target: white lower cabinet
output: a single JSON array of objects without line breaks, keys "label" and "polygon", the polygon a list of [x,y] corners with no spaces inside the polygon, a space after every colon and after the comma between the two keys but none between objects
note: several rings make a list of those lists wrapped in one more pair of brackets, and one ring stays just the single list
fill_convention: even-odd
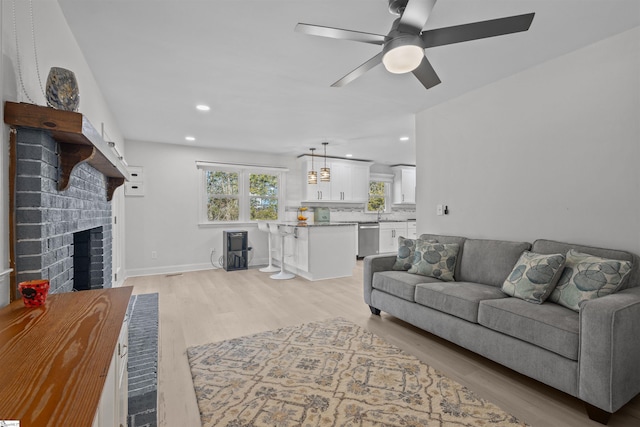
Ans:
[{"label": "white lower cabinet", "polygon": [[411,239],[416,239],[417,237],[417,228],[416,221],[408,221],[407,224],[407,237]]},{"label": "white lower cabinet", "polygon": [[381,222],[379,232],[379,253],[386,253],[397,252],[398,248],[398,237],[408,237],[407,230],[407,222],[403,221],[404,222]]},{"label": "white lower cabinet", "polygon": [[93,423],[93,427],[127,427],[128,405],[128,376],[127,372],[128,350],[128,322],[125,320],[122,327],[117,345],[113,355],[103,390],[99,406]]}]

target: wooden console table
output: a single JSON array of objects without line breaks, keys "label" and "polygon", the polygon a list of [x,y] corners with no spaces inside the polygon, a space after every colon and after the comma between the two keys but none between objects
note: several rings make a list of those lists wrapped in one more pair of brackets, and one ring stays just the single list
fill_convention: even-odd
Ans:
[{"label": "wooden console table", "polygon": [[[118,372],[113,363],[122,349],[119,342],[132,287],[113,288],[49,295],[44,307],[26,308],[20,299],[0,310],[0,420],[21,420],[20,427],[65,426],[89,427],[96,424],[97,415],[101,410],[103,392],[110,395],[112,401],[116,391],[108,389],[117,385]],[[108,377],[115,380],[113,385],[108,385]],[[126,350],[121,356],[126,358]],[[111,419],[119,419],[114,415]]]}]

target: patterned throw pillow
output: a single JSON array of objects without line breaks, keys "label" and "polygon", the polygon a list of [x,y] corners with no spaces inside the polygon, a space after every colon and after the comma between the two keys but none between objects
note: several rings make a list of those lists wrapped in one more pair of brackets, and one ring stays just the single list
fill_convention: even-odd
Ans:
[{"label": "patterned throw pillow", "polygon": [[[401,270],[408,271],[411,267],[413,263],[417,239],[411,239],[400,236],[398,239],[398,251],[397,258],[395,263],[392,267],[392,270]],[[427,242],[435,243],[438,241],[431,239]]]},{"label": "patterned throw pillow", "polygon": [[565,267],[556,287],[548,299],[559,304],[578,312],[583,302],[614,293],[620,286],[631,269],[631,263],[627,261],[607,259],[587,254],[581,253],[572,249],[567,253]]},{"label": "patterned throw pillow", "polygon": [[562,272],[562,268],[565,262],[565,256],[561,254],[556,254],[546,255],[533,253],[525,250],[520,257],[511,273],[502,286],[502,291],[506,294],[532,303],[541,304],[546,300],[554,289]]},{"label": "patterned throw pillow", "polygon": [[454,281],[454,274],[459,248],[459,244],[451,244],[433,243],[423,240],[418,240],[416,243],[415,255],[413,264],[408,272],[412,274],[416,274],[433,277],[445,281]]},{"label": "patterned throw pillow", "polygon": [[395,264],[392,266],[392,270],[401,270],[408,271],[412,265],[415,250],[416,240],[407,238],[400,236],[398,239],[398,252]]}]

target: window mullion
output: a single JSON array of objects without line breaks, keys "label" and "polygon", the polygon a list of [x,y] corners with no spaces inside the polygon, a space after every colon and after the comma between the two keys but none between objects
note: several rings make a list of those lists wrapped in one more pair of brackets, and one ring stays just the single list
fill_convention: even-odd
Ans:
[{"label": "window mullion", "polygon": [[248,202],[249,194],[248,189],[249,181],[247,178],[247,172],[244,170],[238,172],[239,174],[239,186],[238,193],[240,214],[239,222],[248,222]]}]

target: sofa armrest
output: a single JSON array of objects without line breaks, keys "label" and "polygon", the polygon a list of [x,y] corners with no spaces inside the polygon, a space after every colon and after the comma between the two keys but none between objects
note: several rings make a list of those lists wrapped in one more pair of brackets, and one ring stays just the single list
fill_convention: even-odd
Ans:
[{"label": "sofa armrest", "polygon": [[580,342],[578,398],[612,414],[640,392],[640,364],[637,360],[640,356],[640,288],[634,287],[585,303],[580,309]]},{"label": "sofa armrest", "polygon": [[391,270],[398,256],[394,255],[371,255],[364,258],[364,271],[363,276],[364,300],[369,306],[371,303],[371,298],[373,275],[376,272]]}]

